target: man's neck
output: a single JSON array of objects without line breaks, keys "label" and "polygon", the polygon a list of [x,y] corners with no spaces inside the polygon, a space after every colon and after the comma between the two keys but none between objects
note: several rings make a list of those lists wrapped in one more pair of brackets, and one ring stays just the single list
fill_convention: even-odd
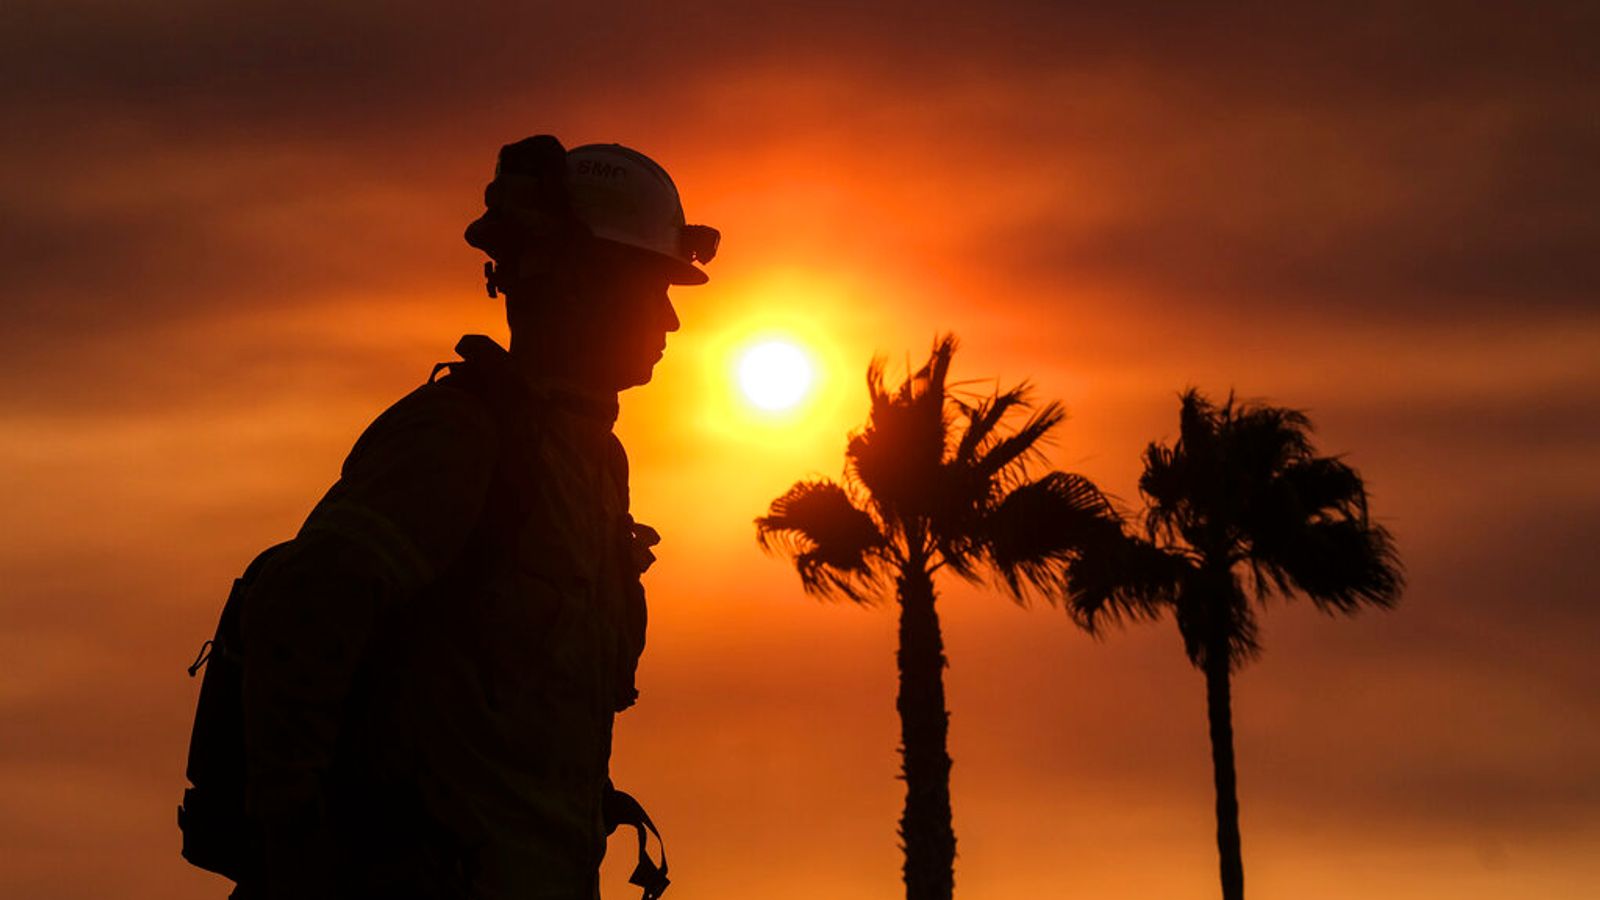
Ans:
[{"label": "man's neck", "polygon": [[592,358],[576,358],[569,346],[561,346],[549,341],[536,341],[520,340],[513,334],[509,352],[512,362],[526,379],[532,384],[558,384],[586,393],[615,396],[620,390],[593,371]]}]

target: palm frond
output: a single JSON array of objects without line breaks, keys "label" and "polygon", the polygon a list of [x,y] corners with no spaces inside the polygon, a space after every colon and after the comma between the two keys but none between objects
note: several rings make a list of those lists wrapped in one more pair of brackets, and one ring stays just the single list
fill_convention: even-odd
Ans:
[{"label": "palm frond", "polygon": [[1077,624],[1092,635],[1101,636],[1108,627],[1160,618],[1165,610],[1172,608],[1182,586],[1193,570],[1194,563],[1184,555],[1166,550],[1152,542],[1134,535],[1119,533],[1087,545],[1069,567],[1066,585],[1067,610]]},{"label": "palm frond", "polygon": [[1177,443],[1187,451],[1184,455],[1196,460],[1206,459],[1214,456],[1214,450],[1221,424],[1231,418],[1232,413],[1233,397],[1231,393],[1221,410],[1195,388],[1189,387],[1180,396],[1179,435]]},{"label": "palm frond", "polygon": [[1003,481],[1007,470],[1016,464],[1038,453],[1040,441],[1066,418],[1065,409],[1059,403],[1052,401],[1035,411],[1024,424],[1013,433],[994,442],[988,450],[980,455],[973,465],[974,469],[985,477],[1001,476]]},{"label": "palm frond", "polygon": [[936,338],[928,361],[911,380],[922,383],[926,392],[937,394],[942,399],[946,394],[947,376],[959,342],[953,334],[947,333]]},{"label": "palm frond", "polygon": [[1025,382],[1007,390],[982,398],[975,405],[957,401],[957,405],[967,422],[951,460],[959,465],[971,465],[975,463],[980,449],[986,446],[997,427],[1010,412],[1027,407],[1031,388],[1029,384]]},{"label": "palm frond", "polygon": [[842,486],[823,479],[798,482],[771,504],[767,515],[755,519],[758,543],[765,552],[792,557],[806,592],[821,596],[842,596],[859,603],[870,602],[879,581],[878,565],[888,548],[884,535],[870,514],[857,506]]},{"label": "palm frond", "polygon": [[1265,477],[1314,455],[1309,435],[1313,429],[1309,418],[1300,410],[1254,403],[1234,405],[1232,397],[1219,429],[1226,443],[1231,467],[1248,476]]},{"label": "palm frond", "polygon": [[1327,612],[1351,613],[1363,606],[1393,608],[1404,586],[1404,573],[1392,536],[1384,527],[1353,517],[1311,522],[1291,540],[1276,548],[1275,556],[1261,561],[1283,594],[1302,593],[1320,609]]},{"label": "palm frond", "polygon": [[1180,588],[1173,608],[1186,653],[1194,666],[1203,669],[1210,663],[1212,654],[1219,652],[1225,655],[1228,668],[1232,671],[1259,657],[1262,651],[1256,612],[1231,575],[1220,586],[1213,575],[1196,568]]},{"label": "palm frond", "polygon": [[[1007,489],[1017,486],[1025,476],[1021,466],[1005,467],[1006,459],[995,459],[1002,469],[998,473],[985,466],[982,460],[1003,442],[1018,437],[1000,427],[1011,413],[1029,408],[1030,389],[1026,382],[1004,390],[999,389],[970,403],[952,395],[949,400],[960,421],[960,433],[931,490],[930,524],[934,545],[943,563],[958,575],[972,582],[981,580],[983,522]],[[1026,456],[1038,440],[1038,435],[1026,434],[1017,443]]]},{"label": "palm frond", "polygon": [[1190,479],[1185,459],[1177,450],[1157,442],[1151,442],[1143,453],[1143,471],[1138,483],[1140,492],[1146,503],[1145,519],[1149,539],[1172,543],[1176,542],[1182,529],[1186,495]]},{"label": "palm frond", "polygon": [[1241,510],[1238,525],[1247,545],[1246,560],[1251,573],[1256,598],[1265,600],[1273,591],[1286,596],[1294,590],[1286,562],[1305,551],[1306,545],[1320,540],[1311,529],[1320,524],[1337,521],[1367,522],[1366,488],[1358,472],[1335,457],[1312,457],[1292,462],[1275,475],[1260,479]]},{"label": "palm frond", "polygon": [[985,518],[981,533],[982,550],[1001,584],[1016,601],[1025,603],[1029,586],[1053,601],[1065,595],[1066,569],[1091,545],[1119,539],[1122,533],[1120,519],[1103,494],[1093,483],[1079,475],[1055,471],[1011,489]]},{"label": "palm frond", "polygon": [[1311,457],[1289,464],[1279,474],[1277,480],[1285,490],[1292,492],[1300,507],[1312,516],[1332,512],[1348,517],[1361,518],[1365,516],[1367,493],[1363,479],[1357,471],[1337,457]]},{"label": "palm frond", "polygon": [[932,491],[945,455],[950,424],[945,383],[956,344],[954,336],[946,335],[937,340],[928,361],[894,390],[885,387],[882,359],[875,360],[869,368],[868,381],[871,409],[867,425],[849,438],[846,453],[849,477],[863,486],[880,516],[893,529],[902,529],[905,520],[929,514]]},{"label": "palm frond", "polygon": [[984,519],[994,506],[997,490],[993,479],[983,477],[969,466],[957,464],[952,460],[941,466],[930,487],[927,525],[932,544],[941,562],[958,575],[970,581],[978,581]]}]

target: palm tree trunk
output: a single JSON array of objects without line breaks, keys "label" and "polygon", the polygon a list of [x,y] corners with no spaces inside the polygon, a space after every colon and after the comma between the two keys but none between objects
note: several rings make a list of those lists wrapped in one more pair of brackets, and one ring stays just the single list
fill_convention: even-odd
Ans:
[{"label": "palm tree trunk", "polygon": [[1209,647],[1204,670],[1206,680],[1209,727],[1213,761],[1216,804],[1217,834],[1223,900],[1243,900],[1244,895],[1241,844],[1231,714],[1231,689],[1227,645]]},{"label": "palm tree trunk", "polygon": [[897,701],[902,733],[902,771],[906,786],[906,801],[899,829],[905,854],[904,873],[907,900],[952,900],[955,847],[949,789],[950,758],[947,751],[948,720],[942,678],[945,662],[931,576],[918,565],[901,575],[898,586],[900,612],[898,660],[899,690]]}]

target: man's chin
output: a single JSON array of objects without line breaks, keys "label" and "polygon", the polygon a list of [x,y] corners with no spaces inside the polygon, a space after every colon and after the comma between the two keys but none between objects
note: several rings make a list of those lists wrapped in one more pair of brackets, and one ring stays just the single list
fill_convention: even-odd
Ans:
[{"label": "man's chin", "polygon": [[619,391],[641,386],[649,383],[652,379],[655,361],[646,364],[629,368],[626,372],[620,373],[616,381]]}]

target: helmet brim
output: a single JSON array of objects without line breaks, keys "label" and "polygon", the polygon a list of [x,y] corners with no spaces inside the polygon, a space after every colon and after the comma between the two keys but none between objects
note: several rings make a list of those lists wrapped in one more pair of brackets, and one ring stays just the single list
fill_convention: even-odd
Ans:
[{"label": "helmet brim", "polygon": [[[628,243],[601,237],[595,237],[605,243],[624,248],[660,264],[668,276],[670,284],[688,286],[702,285],[709,281],[708,274],[693,264],[682,259]],[[484,252],[492,258],[499,260],[505,246],[515,241],[507,235],[506,224],[490,210],[467,226],[464,236],[468,244]]]},{"label": "helmet brim", "polygon": [[639,246],[633,243],[596,235],[595,239],[611,245],[623,248],[659,264],[667,275],[671,285],[690,286],[701,285],[709,282],[709,275],[693,264],[681,258],[663,253],[653,249]]},{"label": "helmet brim", "polygon": [[669,257],[663,257],[669,265],[670,284],[677,285],[692,286],[706,284],[709,280],[708,274],[691,263]]}]

